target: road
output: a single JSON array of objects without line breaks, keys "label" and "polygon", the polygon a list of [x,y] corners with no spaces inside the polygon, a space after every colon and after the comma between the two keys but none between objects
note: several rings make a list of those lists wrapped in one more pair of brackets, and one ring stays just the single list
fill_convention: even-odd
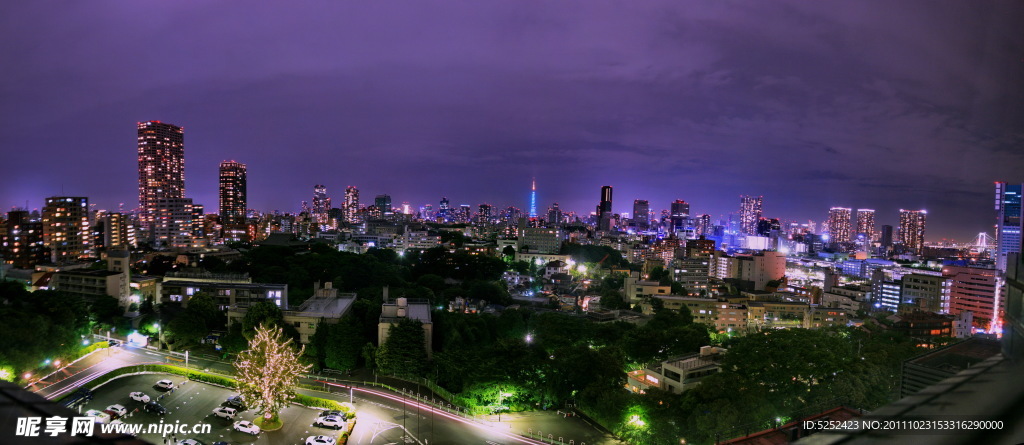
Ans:
[{"label": "road", "polygon": [[[403,394],[356,383],[303,378],[302,383],[319,385],[329,392],[302,390],[298,392],[347,402],[351,394],[357,404],[360,415],[351,443],[382,444],[464,444],[468,443],[497,444],[542,443],[520,436],[524,434],[541,432],[545,439],[550,435],[556,442],[560,436],[564,443],[585,444],[614,444],[619,442],[576,417],[564,418],[555,412],[538,412],[522,414],[505,414],[501,423],[495,419],[468,419]],[[112,370],[126,366],[157,363],[184,365],[183,358],[178,354],[156,351],[125,345],[98,351],[65,368],[34,385],[32,390],[50,399],[55,399]],[[202,357],[189,357],[189,368],[231,374],[233,369],[230,363]],[[121,389],[120,399],[127,400],[127,392]],[[295,431],[291,436],[305,434],[309,431]],[[101,404],[98,399],[86,406]],[[290,439],[284,442],[264,442],[269,443],[290,443]],[[213,440],[227,440],[219,437]]]}]

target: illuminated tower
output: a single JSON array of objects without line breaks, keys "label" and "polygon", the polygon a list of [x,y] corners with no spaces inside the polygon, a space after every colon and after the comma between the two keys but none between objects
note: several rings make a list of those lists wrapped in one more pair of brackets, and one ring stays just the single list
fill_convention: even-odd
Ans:
[{"label": "illuminated tower", "polygon": [[927,210],[908,210],[900,209],[899,240],[908,251],[911,251],[919,255],[923,252]]},{"label": "illuminated tower", "polygon": [[866,241],[869,243],[874,240],[875,230],[875,210],[871,209],[857,209],[857,224],[856,233],[864,235]]},{"label": "illuminated tower", "polygon": [[359,208],[359,191],[357,187],[353,186],[348,186],[345,191],[344,199],[343,216],[345,222],[357,222],[357,216]]},{"label": "illuminated tower", "polygon": [[536,184],[535,177],[532,181],[530,207],[529,212],[529,216],[532,220],[537,217],[536,201]]},{"label": "illuminated tower", "polygon": [[740,233],[750,235],[756,234],[757,224],[762,215],[763,196],[755,196],[740,195],[741,202],[739,215],[740,217]]},{"label": "illuminated tower", "polygon": [[851,242],[851,214],[852,210],[850,208],[832,207],[829,212],[829,217],[827,222],[829,234],[829,241],[835,243],[847,243]]},{"label": "illuminated tower", "polygon": [[1023,184],[1008,184],[1004,182],[996,182],[995,208],[997,215],[995,231],[996,239],[996,268],[1005,273],[1007,268],[1006,255],[1013,252],[1020,252],[1021,248],[1022,232],[1021,202]]},{"label": "illuminated tower", "polygon": [[183,128],[158,121],[150,121],[137,123],[140,224],[141,228],[147,231],[151,230],[156,210],[156,201],[163,199],[176,199],[183,198],[185,193],[184,181]]},{"label": "illuminated tower", "polygon": [[330,199],[327,195],[326,186],[318,184],[314,186],[314,196],[312,201],[311,216],[318,225],[327,225],[329,217],[328,213],[331,207],[331,203]]}]

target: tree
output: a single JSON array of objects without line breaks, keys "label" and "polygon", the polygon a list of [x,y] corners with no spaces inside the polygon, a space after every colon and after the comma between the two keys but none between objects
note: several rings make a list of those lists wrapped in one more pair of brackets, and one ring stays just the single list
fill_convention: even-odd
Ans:
[{"label": "tree", "polygon": [[331,326],[325,348],[325,365],[329,368],[340,370],[350,370],[355,368],[361,353],[363,343],[365,340],[361,332],[361,327],[352,315],[347,315],[337,324]]},{"label": "tree", "polygon": [[278,419],[278,412],[290,403],[295,394],[294,388],[300,375],[308,371],[312,366],[302,364],[299,359],[304,348],[297,350],[292,345],[293,339],[286,339],[281,328],[268,327],[262,324],[256,330],[255,336],[249,343],[249,349],[240,353],[234,364],[240,393],[247,404],[263,415],[264,423],[276,423]]},{"label": "tree", "polygon": [[404,376],[419,376],[424,369],[427,358],[424,332],[420,321],[406,318],[390,326],[387,338],[377,351],[376,358],[378,367],[383,373]]}]

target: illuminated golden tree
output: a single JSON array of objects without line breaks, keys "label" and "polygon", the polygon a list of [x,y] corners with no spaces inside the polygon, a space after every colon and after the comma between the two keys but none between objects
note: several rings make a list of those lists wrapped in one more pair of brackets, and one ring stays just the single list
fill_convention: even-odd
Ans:
[{"label": "illuminated golden tree", "polygon": [[267,327],[261,324],[249,344],[249,349],[240,353],[234,364],[240,393],[246,404],[264,416],[264,422],[276,423],[278,419],[278,412],[288,404],[295,395],[294,388],[300,375],[308,371],[311,366],[298,362],[304,348],[297,349],[292,345],[293,339],[285,339],[281,329],[276,327]]}]

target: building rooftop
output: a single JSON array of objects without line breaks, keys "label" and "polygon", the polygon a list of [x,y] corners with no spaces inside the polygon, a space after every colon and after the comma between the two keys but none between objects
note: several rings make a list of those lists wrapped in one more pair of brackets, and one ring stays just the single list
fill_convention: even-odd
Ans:
[{"label": "building rooftop", "polygon": [[907,361],[910,363],[955,373],[968,368],[1000,353],[1000,341],[974,337],[958,343],[933,351],[923,354]]},{"label": "building rooftop", "polygon": [[291,309],[283,312],[288,315],[329,318],[339,318],[347,312],[355,300],[355,294],[343,294],[339,296],[317,296],[311,297],[305,301],[296,309]]},{"label": "building rooftop", "polygon": [[381,323],[393,322],[403,318],[418,320],[424,323],[431,323],[430,308],[429,302],[424,299],[407,300],[405,307],[406,311],[405,318],[398,315],[400,307],[397,303],[384,303],[382,306],[382,312],[380,318]]}]

